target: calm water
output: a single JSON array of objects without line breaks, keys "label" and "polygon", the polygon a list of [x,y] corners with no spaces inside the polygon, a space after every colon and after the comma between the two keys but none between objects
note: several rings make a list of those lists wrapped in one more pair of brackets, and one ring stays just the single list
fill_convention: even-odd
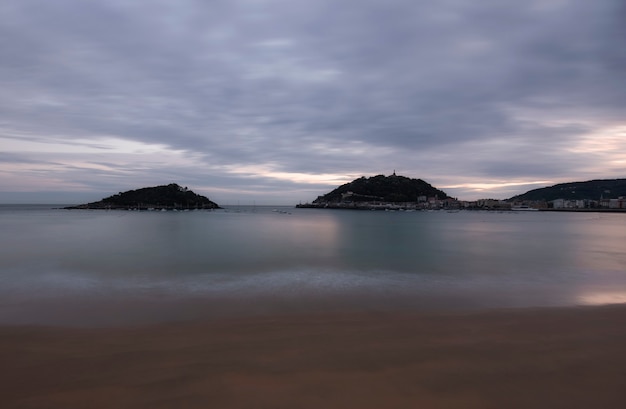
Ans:
[{"label": "calm water", "polygon": [[44,206],[5,206],[0,206],[0,323],[95,324],[183,320],[223,314],[307,311],[334,309],[381,310],[390,308],[425,309],[455,309],[551,306],[626,302],[626,215],[526,212],[361,212],[282,208],[247,208],[224,211],[153,212],[57,210]]}]

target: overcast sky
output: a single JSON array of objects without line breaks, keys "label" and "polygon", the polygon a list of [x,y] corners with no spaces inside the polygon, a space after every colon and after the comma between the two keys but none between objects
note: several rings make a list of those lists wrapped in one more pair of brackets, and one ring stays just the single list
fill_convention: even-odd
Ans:
[{"label": "overcast sky", "polygon": [[424,180],[460,199],[503,198],[560,182],[626,177],[626,2],[622,0],[421,0],[175,0],[152,1],[4,0],[0,3],[0,202],[36,202],[75,203],[96,200],[120,191],[176,182],[221,204],[292,204],[309,201],[357,177],[393,173]]}]

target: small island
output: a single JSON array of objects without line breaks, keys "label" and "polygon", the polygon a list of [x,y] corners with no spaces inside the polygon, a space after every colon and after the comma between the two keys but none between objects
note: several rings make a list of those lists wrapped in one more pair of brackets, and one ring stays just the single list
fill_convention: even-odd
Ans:
[{"label": "small island", "polygon": [[218,209],[221,207],[206,197],[195,193],[186,187],[182,187],[175,183],[171,183],[173,184],[142,188],[119,193],[103,199],[99,201],[75,206],[66,207],[65,209],[93,209],[116,210],[173,210]]}]

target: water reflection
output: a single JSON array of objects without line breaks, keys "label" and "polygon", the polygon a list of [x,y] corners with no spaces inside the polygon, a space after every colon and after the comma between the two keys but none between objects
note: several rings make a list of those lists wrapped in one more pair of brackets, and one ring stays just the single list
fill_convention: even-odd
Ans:
[{"label": "water reflection", "polygon": [[169,294],[207,298],[228,297],[251,301],[257,297],[274,300],[291,299],[290,309],[307,298],[309,305],[357,300],[364,306],[373,305],[372,296],[385,301],[380,303],[425,308],[430,305],[450,307],[476,305],[485,307],[593,304],[623,301],[626,288],[625,215],[558,214],[534,212],[530,214],[463,212],[451,214],[443,212],[360,212],[307,209],[289,209],[291,214],[275,213],[270,210],[250,212],[97,212],[33,211],[27,216],[0,212],[0,296],[29,303],[42,298],[118,294]]}]

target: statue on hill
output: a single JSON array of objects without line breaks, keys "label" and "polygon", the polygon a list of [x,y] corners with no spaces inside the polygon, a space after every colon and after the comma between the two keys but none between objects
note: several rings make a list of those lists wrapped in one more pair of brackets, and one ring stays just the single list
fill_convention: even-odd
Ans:
[{"label": "statue on hill", "polygon": [[207,197],[196,194],[186,187],[182,187],[177,184],[173,184],[152,187],[148,187],[119,193],[103,199],[97,202],[68,207],[68,209],[101,209],[146,210],[150,209],[159,210],[211,209],[216,209],[220,208],[216,203],[211,201]]}]

